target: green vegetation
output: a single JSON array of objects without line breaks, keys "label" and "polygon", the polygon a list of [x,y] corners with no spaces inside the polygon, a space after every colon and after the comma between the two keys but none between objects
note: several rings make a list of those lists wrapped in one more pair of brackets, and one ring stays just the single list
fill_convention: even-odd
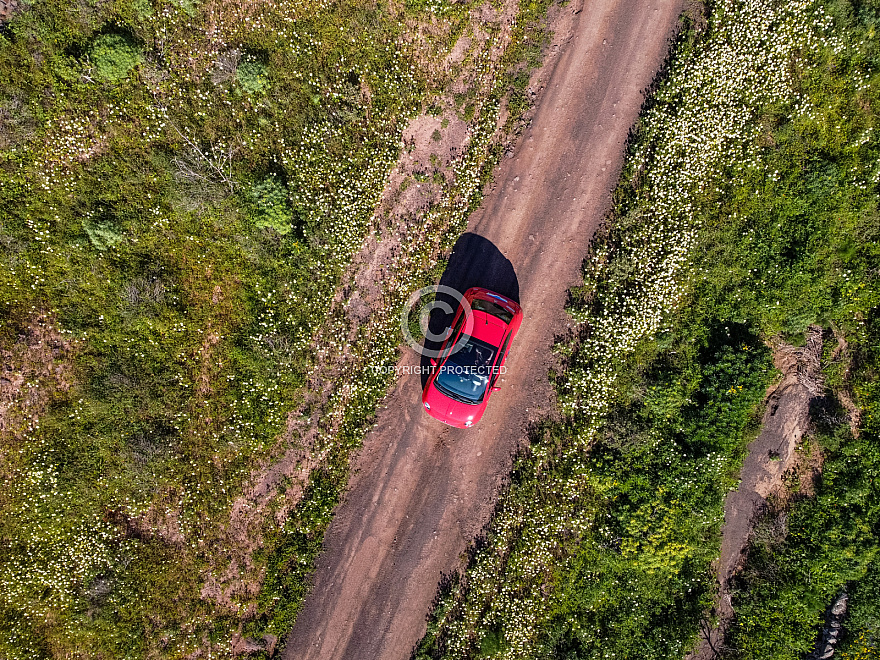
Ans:
[{"label": "green vegetation", "polygon": [[[573,292],[572,314],[581,324],[577,341],[559,346],[567,366],[555,378],[566,419],[535,429],[529,449],[516,461],[511,484],[465,571],[446,584],[415,656],[419,658],[683,658],[715,597],[715,580],[710,564],[719,552],[723,497],[735,485],[746,445],[758,430],[763,395],[774,374],[768,345],[779,338],[800,344],[809,323],[824,327],[827,400],[815,412],[815,432],[804,445],[820,445],[826,462],[814,496],[791,504],[787,536],[758,534],[734,599],[736,614],[729,641],[731,658],[803,658],[814,646],[828,607],[846,585],[852,604],[841,649],[844,658],[877,657],[878,457],[878,318],[880,260],[876,118],[880,103],[880,63],[874,34],[880,20],[880,5],[840,1],[829,5],[721,2],[679,38],[669,69],[643,113],[615,199],[614,211],[585,264],[585,285]],[[851,435],[844,400],[862,409],[858,439]],[[847,351],[834,353],[839,337]]]},{"label": "green vegetation", "polygon": [[98,75],[107,81],[116,82],[124,78],[141,60],[141,55],[139,50],[132,40],[118,34],[103,34],[96,38],[92,45],[90,56]]},{"label": "green vegetation", "polygon": [[[669,658],[683,656],[702,612],[712,601],[710,565],[717,548],[723,498],[736,484],[738,463],[772,369],[767,350],[746,326],[723,326],[724,320],[698,313],[682,319],[660,340],[663,350],[654,345],[623,376],[629,383],[629,397],[620,396],[587,457],[562,455],[550,464],[555,478],[581,482],[580,507],[588,528],[566,548],[571,554],[553,576],[555,598],[539,636],[541,653],[560,658],[615,657]],[[565,428],[552,429],[560,449],[564,446]]]},{"label": "green vegetation", "polygon": [[[237,68],[236,73],[236,79],[241,89],[250,94],[254,94],[262,91],[268,86],[267,70],[266,66],[260,62],[249,58],[241,62]],[[320,103],[320,96],[315,94],[312,98],[313,103]],[[314,101],[316,96],[318,97],[318,101]]]},{"label": "green vegetation", "polygon": [[276,177],[271,176],[253,185],[250,192],[255,208],[254,214],[256,227],[272,229],[281,236],[288,234],[293,228],[294,217],[288,201],[289,193],[285,186],[278,181]]}]

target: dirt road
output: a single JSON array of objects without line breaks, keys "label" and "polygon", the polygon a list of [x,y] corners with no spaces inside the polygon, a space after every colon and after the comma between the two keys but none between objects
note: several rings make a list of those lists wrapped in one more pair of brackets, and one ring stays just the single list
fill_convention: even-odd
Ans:
[{"label": "dirt road", "polygon": [[453,430],[427,417],[421,409],[419,376],[403,377],[380,411],[378,428],[368,435],[355,463],[350,488],[326,536],[326,551],[319,559],[314,588],[288,640],[284,656],[292,660],[406,660],[425,629],[425,620],[442,573],[456,569],[461,554],[488,518],[525,423],[552,406],[552,395],[546,376],[554,336],[568,327],[564,307],[567,289],[579,280],[579,268],[590,238],[606,212],[622,161],[624,143],[643,101],[642,90],[648,86],[662,63],[681,7],[680,0],[575,0],[562,10],[532,125],[521,138],[512,158],[505,159],[495,176],[496,186],[470,220],[469,231],[457,245],[444,281],[460,289],[483,284],[519,297],[526,317],[510,355],[508,374],[477,429]]}]

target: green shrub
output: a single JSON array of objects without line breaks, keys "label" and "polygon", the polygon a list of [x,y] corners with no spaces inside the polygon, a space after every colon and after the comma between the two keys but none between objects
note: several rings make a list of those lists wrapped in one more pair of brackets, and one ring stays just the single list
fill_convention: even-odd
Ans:
[{"label": "green shrub", "polygon": [[122,238],[112,223],[104,221],[94,221],[90,219],[82,219],[82,226],[94,248],[102,251],[117,244]]},{"label": "green shrub", "polygon": [[280,235],[285,237],[293,228],[293,222],[294,216],[289,204],[287,187],[274,176],[269,176],[251,187],[250,196],[255,208],[255,227],[272,229]]},{"label": "green shrub", "polygon": [[253,58],[244,58],[236,70],[236,79],[242,90],[249,94],[255,94],[264,91],[269,83],[267,66]]},{"label": "green shrub", "polygon": [[126,77],[131,70],[140,63],[142,56],[140,49],[129,37],[114,33],[102,35],[96,38],[92,45],[90,53],[90,60],[98,76],[109,82],[116,82]]}]

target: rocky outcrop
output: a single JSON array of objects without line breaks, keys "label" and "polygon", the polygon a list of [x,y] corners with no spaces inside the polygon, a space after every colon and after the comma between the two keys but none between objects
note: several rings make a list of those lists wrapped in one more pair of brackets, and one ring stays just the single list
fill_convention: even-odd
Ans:
[{"label": "rocky outcrop", "polygon": [[826,624],[822,631],[815,650],[808,656],[808,660],[828,660],[833,657],[841,630],[843,620],[847,612],[848,596],[844,591],[835,601],[829,610],[826,616]]}]

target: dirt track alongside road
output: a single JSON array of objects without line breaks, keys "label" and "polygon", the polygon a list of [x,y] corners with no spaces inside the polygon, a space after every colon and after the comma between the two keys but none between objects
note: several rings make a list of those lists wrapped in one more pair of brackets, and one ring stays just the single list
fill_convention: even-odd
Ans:
[{"label": "dirt track alongside road", "polygon": [[[442,573],[455,569],[468,543],[487,521],[525,424],[554,405],[546,376],[553,338],[569,324],[563,308],[567,289],[578,282],[580,265],[592,234],[606,213],[622,162],[625,140],[643,101],[642,90],[649,85],[667,53],[669,39],[682,6],[678,0],[575,0],[562,10],[532,125],[520,139],[512,158],[505,159],[495,175],[496,185],[469,222],[469,233],[458,244],[444,282],[462,289],[480,284],[517,291],[526,316],[521,331],[513,345],[502,391],[495,394],[480,425],[472,430],[454,430],[427,417],[420,408],[420,376],[404,376],[384,402],[376,429],[367,436],[356,460],[349,490],[326,536],[326,552],[319,558],[314,588],[288,640],[284,656],[291,660],[406,660],[425,629],[425,620]],[[419,364],[414,353],[408,363]],[[485,269],[494,260],[498,267]]]}]

